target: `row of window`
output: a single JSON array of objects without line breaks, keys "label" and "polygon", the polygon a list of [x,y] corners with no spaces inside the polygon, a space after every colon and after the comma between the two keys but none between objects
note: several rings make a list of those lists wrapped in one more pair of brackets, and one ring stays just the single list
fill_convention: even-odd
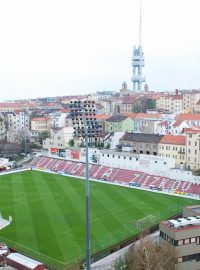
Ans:
[{"label": "row of window", "polygon": [[[188,162],[192,161],[191,160],[190,156],[189,158],[188,156]],[[194,162],[197,162],[197,158],[194,158]]]},{"label": "row of window", "polygon": [[[191,149],[188,149],[188,154],[192,153],[191,152]],[[197,150],[195,150],[194,154],[197,155]]]},{"label": "row of window", "polygon": [[[128,158],[126,159],[132,160],[132,157],[118,156],[118,159],[122,158],[124,159]],[[115,155],[111,155],[107,154],[107,157],[110,157],[115,158]],[[102,156],[105,156],[105,154],[102,154]],[[136,161],[138,161],[138,158],[136,158]]]},{"label": "row of window", "polygon": [[185,151],[184,147],[180,147],[180,148],[173,146],[174,147],[170,146],[166,146],[160,145],[159,148],[163,150],[166,149],[167,150],[171,150],[176,151],[185,152]]},{"label": "row of window", "polygon": [[[132,157],[120,156],[118,156],[118,159],[123,158],[121,159],[126,159],[126,158],[130,160],[132,160]],[[111,155],[107,154],[107,157],[110,157],[115,158],[115,155]],[[168,164],[166,163],[168,162],[163,162],[164,165]],[[135,158],[136,161],[138,161],[138,158]],[[105,154],[102,154],[102,156],[105,156]],[[154,163],[157,163],[157,161],[154,161]]]},{"label": "row of window", "polygon": [[189,238],[178,240],[174,240],[174,239],[170,237],[166,234],[160,231],[160,237],[164,239],[170,243],[175,246],[179,246],[195,243],[199,245],[200,243],[200,237],[195,237]]},{"label": "row of window", "polygon": [[[197,141],[195,141],[194,144],[194,146],[197,146]],[[188,141],[188,145],[191,145],[191,141]],[[189,134],[189,138],[190,136],[192,134]]]},{"label": "row of window", "polygon": [[178,263],[190,261],[194,260],[199,261],[200,261],[200,253],[196,253],[198,254],[194,254],[181,257],[178,257]]}]

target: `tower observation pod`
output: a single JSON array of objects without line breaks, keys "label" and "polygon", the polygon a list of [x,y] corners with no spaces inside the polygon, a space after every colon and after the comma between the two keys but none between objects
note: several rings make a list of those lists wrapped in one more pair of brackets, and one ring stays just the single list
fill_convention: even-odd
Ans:
[{"label": "tower observation pod", "polygon": [[142,70],[145,65],[145,61],[144,54],[142,48],[142,25],[141,6],[141,1],[140,3],[140,11],[139,30],[139,45],[138,47],[134,46],[133,49],[132,65],[133,71],[132,81],[133,83],[133,91],[136,92],[141,92],[142,90],[142,84],[147,81],[143,75]]}]

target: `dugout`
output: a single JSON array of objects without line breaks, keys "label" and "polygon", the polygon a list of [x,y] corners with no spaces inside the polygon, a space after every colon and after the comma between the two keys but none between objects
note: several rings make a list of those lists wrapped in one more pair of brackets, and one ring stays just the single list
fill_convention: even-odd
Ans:
[{"label": "dugout", "polygon": [[6,262],[8,266],[11,266],[20,270],[44,270],[44,266],[43,264],[39,262],[22,255],[18,253],[12,253],[7,256]]}]

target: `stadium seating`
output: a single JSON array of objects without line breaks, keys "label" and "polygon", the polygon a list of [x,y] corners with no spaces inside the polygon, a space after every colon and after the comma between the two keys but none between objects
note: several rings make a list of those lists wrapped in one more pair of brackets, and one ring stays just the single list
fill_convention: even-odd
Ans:
[{"label": "stadium seating", "polygon": [[[128,183],[135,183],[139,186],[145,188],[157,190],[173,191],[179,194],[200,194],[200,185],[198,184],[185,181],[180,181],[161,176],[157,176],[148,174],[143,172],[123,169],[107,167],[108,166],[102,166],[95,164],[89,164],[89,174],[90,178],[95,179],[101,179],[107,181],[130,184]],[[86,167],[85,163],[72,161],[63,160],[49,157],[37,157],[31,162],[31,166],[34,166],[38,168],[43,169],[66,173],[67,174],[71,174],[77,176],[85,176]]]}]

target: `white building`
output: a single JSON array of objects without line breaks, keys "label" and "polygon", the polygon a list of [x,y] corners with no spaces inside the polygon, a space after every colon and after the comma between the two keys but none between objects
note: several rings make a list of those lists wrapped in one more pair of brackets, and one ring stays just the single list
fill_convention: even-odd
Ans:
[{"label": "white building", "polygon": [[69,147],[69,142],[72,138],[73,140],[73,133],[74,131],[72,127],[67,127],[63,128],[51,128],[50,133],[50,135],[51,137],[44,140],[43,143],[43,147],[44,149],[48,149],[50,154],[52,148],[54,148],[58,151],[62,149],[65,149],[68,145]]},{"label": "white building", "polygon": [[50,119],[50,123],[51,127],[56,128],[62,128],[66,126],[66,118],[68,114],[66,113],[61,112],[57,111],[55,112],[53,112],[49,114]]},{"label": "white building", "polygon": [[153,173],[153,171],[157,171],[156,172],[160,171],[165,172],[169,170],[170,169],[175,168],[175,159],[151,155],[135,154],[128,152],[120,152],[109,150],[101,150],[100,153],[99,160],[99,164],[106,166],[114,167],[124,169],[129,169],[139,171],[143,171],[149,173]]},{"label": "white building", "polygon": [[182,120],[163,120],[165,121],[160,121],[157,125],[156,129],[155,134],[164,135],[179,135],[183,134],[183,130],[186,128],[189,128],[189,126],[186,121]]}]

